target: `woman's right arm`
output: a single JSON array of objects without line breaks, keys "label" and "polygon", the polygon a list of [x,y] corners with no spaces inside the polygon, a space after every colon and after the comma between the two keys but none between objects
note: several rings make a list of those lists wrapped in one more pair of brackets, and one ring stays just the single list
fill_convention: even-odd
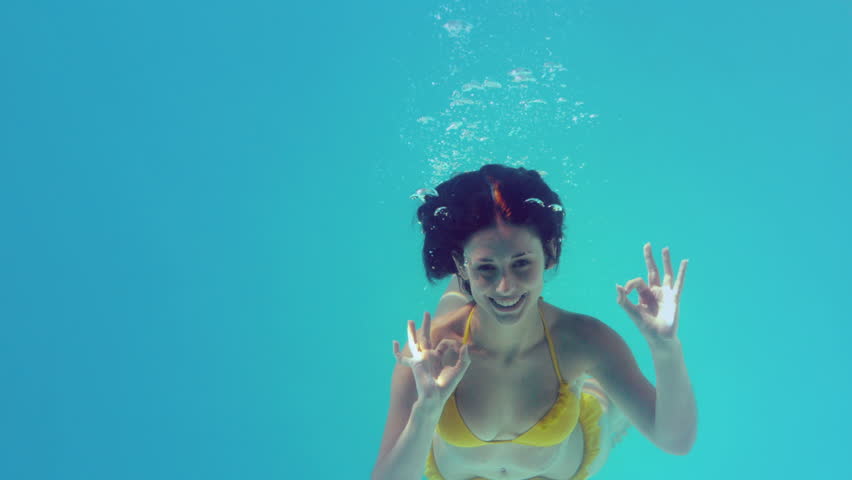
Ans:
[{"label": "woman's right arm", "polygon": [[390,406],[379,454],[371,476],[372,480],[421,480],[424,471],[433,436],[445,403],[455,389],[471,363],[468,347],[455,339],[443,338],[433,349],[431,335],[431,317],[427,311],[423,318],[423,324],[419,335],[415,330],[414,321],[408,321],[408,342],[404,350],[400,351],[398,341],[393,341],[393,348],[397,363],[392,376]]},{"label": "woman's right arm", "polygon": [[[432,411],[417,400],[417,392],[411,367],[397,363],[392,377],[390,406],[380,451],[371,476],[371,480],[420,480],[423,475],[432,440],[440,415],[440,411]],[[408,353],[408,347],[405,348],[404,354]]]}]

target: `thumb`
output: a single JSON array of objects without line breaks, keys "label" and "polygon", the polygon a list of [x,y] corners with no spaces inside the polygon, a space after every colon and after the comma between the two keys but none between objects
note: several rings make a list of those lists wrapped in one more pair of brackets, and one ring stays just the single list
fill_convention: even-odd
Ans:
[{"label": "thumb", "polygon": [[623,307],[632,318],[638,315],[638,306],[634,304],[630,300],[627,296],[626,289],[622,286],[616,284],[616,288],[618,293],[617,299],[617,303]]},{"label": "thumb", "polygon": [[469,347],[467,344],[462,346],[459,352],[459,356],[456,364],[449,368],[443,370],[436,381],[437,384],[449,390],[454,390],[460,382],[471,363],[469,352]]},{"label": "thumb", "polygon": [[617,296],[617,303],[626,309],[631,303],[627,296],[626,290],[623,286],[616,284]]}]

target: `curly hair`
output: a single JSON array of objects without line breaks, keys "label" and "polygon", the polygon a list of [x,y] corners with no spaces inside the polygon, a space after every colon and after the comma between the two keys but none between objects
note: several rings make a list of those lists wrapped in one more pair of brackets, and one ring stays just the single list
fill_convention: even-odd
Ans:
[{"label": "curly hair", "polygon": [[[438,196],[425,196],[425,202],[417,209],[417,217],[425,235],[422,252],[422,256],[427,278],[431,283],[458,272],[452,256],[462,252],[467,241],[477,232],[495,226],[498,217],[511,225],[530,227],[542,241],[547,264],[558,265],[561,249],[563,233],[563,212],[561,208],[548,208],[552,205],[562,206],[559,196],[546,184],[537,171],[489,163],[478,170],[459,174],[437,186]],[[463,287],[470,294],[469,282],[463,281]],[[548,248],[552,241],[554,249]]]}]

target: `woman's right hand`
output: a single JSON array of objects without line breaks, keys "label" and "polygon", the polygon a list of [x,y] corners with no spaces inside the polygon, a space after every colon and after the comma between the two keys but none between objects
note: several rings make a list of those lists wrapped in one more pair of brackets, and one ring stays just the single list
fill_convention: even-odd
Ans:
[{"label": "woman's right hand", "polygon": [[[431,343],[431,315],[426,311],[423,318],[422,335],[418,337],[413,319],[408,321],[408,347],[412,356],[404,356],[400,349],[400,344],[394,339],[393,344],[394,354],[398,362],[408,366],[412,369],[418,395],[417,401],[423,407],[431,411],[440,412],[448,399],[459,383],[470,364],[469,347],[454,339],[442,339],[433,350]],[[456,357],[455,363],[451,364],[452,356]]]}]

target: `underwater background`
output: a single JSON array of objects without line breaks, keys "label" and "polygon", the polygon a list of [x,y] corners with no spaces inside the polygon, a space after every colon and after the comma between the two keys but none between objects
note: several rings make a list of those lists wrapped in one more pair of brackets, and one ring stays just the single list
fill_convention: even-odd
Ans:
[{"label": "underwater background", "polygon": [[848,455],[852,400],[849,305],[852,72],[852,8],[848,1],[724,1],[710,3],[602,1],[440,0],[357,2],[88,1],[60,2],[6,0],[0,11],[0,479],[179,479],[368,478],[378,451],[388,408],[393,339],[405,341],[405,322],[434,309],[445,285],[429,285],[423,271],[413,192],[491,161],[541,170],[566,207],[566,237],[559,272],[546,281],[544,296],[553,304],[602,319],[625,338],[650,380],[655,375],[646,343],[616,302],[615,284],[646,274],[641,246],[650,241],[659,265],[662,247],[671,246],[673,264],[690,259],[680,313],[680,336],[698,404],[698,439],[688,456],[668,456],[632,428],[594,479],[852,478]]}]

